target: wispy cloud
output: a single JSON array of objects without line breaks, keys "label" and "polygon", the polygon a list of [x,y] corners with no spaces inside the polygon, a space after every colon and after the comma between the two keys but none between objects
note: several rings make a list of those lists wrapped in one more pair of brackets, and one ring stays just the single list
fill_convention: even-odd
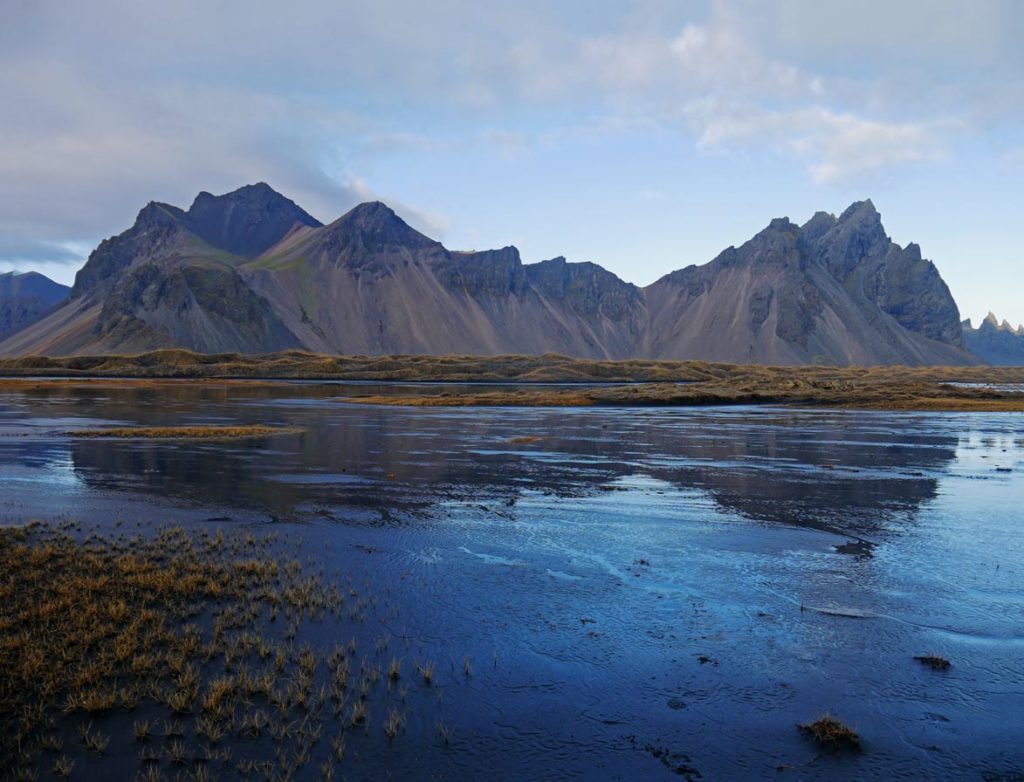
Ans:
[{"label": "wispy cloud", "polygon": [[939,162],[949,155],[949,147],[943,137],[951,123],[888,122],[870,119],[846,112],[841,113],[821,106],[791,109],[769,109],[754,105],[723,104],[714,100],[694,101],[683,108],[683,115],[696,136],[698,148],[707,151],[716,151],[734,146],[765,145],[793,156],[802,162],[815,182],[833,184],[882,173],[890,173],[905,165]]}]

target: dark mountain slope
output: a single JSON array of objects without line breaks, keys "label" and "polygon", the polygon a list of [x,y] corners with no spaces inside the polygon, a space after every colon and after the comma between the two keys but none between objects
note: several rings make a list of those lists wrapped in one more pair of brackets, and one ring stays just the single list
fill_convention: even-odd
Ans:
[{"label": "dark mountain slope", "polygon": [[592,358],[630,354],[642,327],[643,301],[639,290],[593,264],[567,264],[563,258],[531,266],[523,264],[515,247],[473,253],[453,252],[411,228],[384,204],[362,204],[326,227],[290,239],[240,269],[283,317],[288,328],[312,350],[346,353],[446,353],[559,352]]},{"label": "dark mountain slope", "polygon": [[[78,274],[68,302],[0,346],[1,351],[15,353],[77,354],[127,352],[175,346],[204,352],[233,351],[260,352],[302,345],[287,329],[266,302],[253,292],[235,268],[246,259],[204,240],[191,229],[194,224],[207,231],[213,226],[260,225],[263,219],[274,223],[273,235],[281,238],[297,225],[293,222],[287,224],[273,215],[291,212],[287,198],[265,199],[256,185],[242,197],[222,196],[198,211],[200,219],[173,206],[152,202],[142,209],[131,229],[100,243]],[[233,247],[236,237],[225,227],[224,240]],[[219,210],[222,220],[210,217]],[[208,201],[200,195],[197,204]]]},{"label": "dark mountain slope", "polygon": [[802,227],[780,218],[739,248],[729,248],[707,265],[688,267],[666,276],[645,289],[651,318],[644,353],[650,356],[761,363],[912,364],[970,363],[973,359],[962,347],[957,306],[933,264],[922,259],[916,244],[903,249],[889,239],[870,200],[854,204],[838,218],[820,212]]}]

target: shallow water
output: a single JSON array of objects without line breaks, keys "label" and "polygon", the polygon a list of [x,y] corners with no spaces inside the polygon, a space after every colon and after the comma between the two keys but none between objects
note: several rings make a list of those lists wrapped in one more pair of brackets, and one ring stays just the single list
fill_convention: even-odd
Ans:
[{"label": "shallow water", "polygon": [[[436,741],[433,718],[411,716],[402,741],[363,750],[373,762],[343,770],[347,777],[479,779],[1023,779],[1024,767],[1024,418],[1017,413],[952,414],[774,409],[461,409],[346,406],[338,397],[390,389],[332,384],[126,386],[94,384],[0,394],[0,521],[20,524],[35,518],[74,518],[109,525],[177,521],[187,524],[274,527],[297,552],[389,591],[416,655],[438,661],[437,706],[453,737],[449,748]],[[71,440],[66,430],[108,424],[266,423],[305,427],[305,433],[251,441],[199,442]],[[828,711],[857,729],[866,749],[859,755],[820,753],[794,726]],[[948,672],[933,672],[912,658],[930,652],[953,661]]]}]

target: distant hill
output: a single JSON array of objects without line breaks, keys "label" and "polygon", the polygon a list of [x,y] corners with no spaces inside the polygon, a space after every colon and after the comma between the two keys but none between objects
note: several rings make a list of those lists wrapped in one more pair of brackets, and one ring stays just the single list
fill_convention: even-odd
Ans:
[{"label": "distant hill", "polygon": [[973,353],[989,364],[1004,365],[1024,366],[1024,326],[1012,327],[1005,319],[1001,323],[991,311],[978,328],[974,328],[970,319],[963,321],[963,332],[965,345]]},{"label": "distant hill", "polygon": [[710,263],[679,270],[642,289],[592,263],[568,263],[563,257],[524,265],[516,248],[457,253],[415,230],[381,202],[365,203],[325,226],[262,182],[218,197],[202,192],[188,210],[150,202],[127,231],[100,244],[78,275],[69,300],[48,316],[0,342],[0,355],[122,353],[177,346],[201,352],[267,352],[291,348],[343,354],[560,354],[593,358],[662,358],[788,364],[964,364],[978,361],[964,348],[958,308],[938,272],[913,243],[904,248],[890,241],[871,201],[857,202],[838,217],[820,212],[802,227],[780,218],[739,248],[730,247]]},{"label": "distant hill", "polygon": [[0,274],[0,340],[30,325],[43,317],[68,297],[71,288],[57,283],[42,275],[35,272],[20,273],[9,272]]}]

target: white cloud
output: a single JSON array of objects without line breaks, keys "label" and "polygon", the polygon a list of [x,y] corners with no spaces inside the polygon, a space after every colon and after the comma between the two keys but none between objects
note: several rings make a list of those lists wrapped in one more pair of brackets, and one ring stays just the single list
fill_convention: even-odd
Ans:
[{"label": "white cloud", "polygon": [[727,149],[734,145],[766,144],[777,150],[790,153],[803,162],[814,181],[820,183],[836,183],[891,170],[902,165],[938,162],[950,153],[941,135],[952,123],[923,124],[919,123],[878,121],[818,106],[781,110],[767,109],[754,105],[723,104],[714,100],[694,102],[684,107],[682,115],[696,135],[698,147],[707,151]]}]

